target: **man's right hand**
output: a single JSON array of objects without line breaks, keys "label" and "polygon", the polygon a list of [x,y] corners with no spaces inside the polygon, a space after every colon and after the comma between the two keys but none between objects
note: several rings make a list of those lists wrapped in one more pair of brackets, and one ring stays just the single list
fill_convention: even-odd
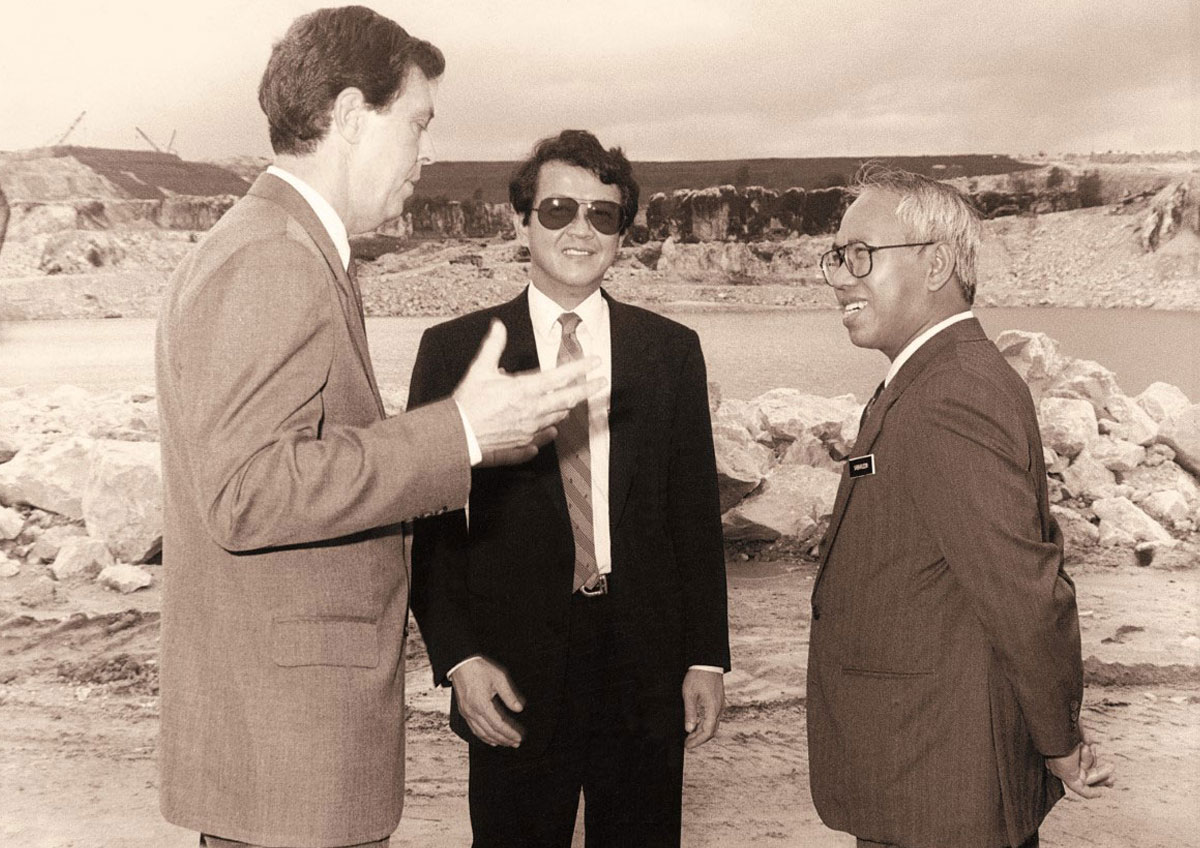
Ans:
[{"label": "man's right hand", "polygon": [[1102,787],[1112,787],[1114,783],[1114,769],[1112,764],[1101,760],[1098,753],[1099,744],[1088,730],[1080,724],[1082,740],[1071,753],[1066,756],[1046,759],[1047,768],[1063,782],[1064,786],[1079,798],[1088,799],[1099,797],[1103,791]]},{"label": "man's right hand", "polygon": [[506,345],[507,335],[503,323],[494,320],[467,372],[453,393],[453,397],[472,429],[483,454],[482,465],[497,465],[524,462],[536,455],[538,448],[556,437],[555,424],[562,420],[572,407],[601,393],[608,385],[604,378],[586,379],[586,374],[601,365],[598,357],[588,357],[547,371],[510,375],[500,369],[499,361]]},{"label": "man's right hand", "polygon": [[492,746],[518,747],[523,737],[524,729],[500,709],[495,700],[497,696],[511,712],[523,711],[524,702],[504,669],[486,657],[478,656],[468,660],[453,670],[451,682],[454,689],[459,711],[476,737]]}]

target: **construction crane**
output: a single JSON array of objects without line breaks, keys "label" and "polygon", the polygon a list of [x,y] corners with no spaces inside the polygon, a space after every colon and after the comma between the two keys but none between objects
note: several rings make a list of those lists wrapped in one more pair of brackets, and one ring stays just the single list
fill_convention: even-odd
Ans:
[{"label": "construction crane", "polygon": [[157,152],[162,152],[158,145],[143,131],[135,125],[135,129],[140,136]]},{"label": "construction crane", "polygon": [[50,146],[61,146],[77,127],[86,114],[86,110],[83,110],[74,120],[60,137]]},{"label": "construction crane", "polygon": [[165,149],[161,148],[139,127],[135,126],[137,132],[156,152],[170,154],[174,153],[173,146],[177,131],[173,130],[169,141]]}]

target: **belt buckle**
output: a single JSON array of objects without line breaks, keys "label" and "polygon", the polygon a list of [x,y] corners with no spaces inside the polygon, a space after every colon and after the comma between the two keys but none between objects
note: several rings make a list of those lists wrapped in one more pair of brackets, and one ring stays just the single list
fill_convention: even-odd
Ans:
[{"label": "belt buckle", "polygon": [[595,586],[590,589],[585,586],[581,587],[578,591],[582,594],[589,597],[596,597],[606,595],[608,590],[607,574],[600,574]]}]

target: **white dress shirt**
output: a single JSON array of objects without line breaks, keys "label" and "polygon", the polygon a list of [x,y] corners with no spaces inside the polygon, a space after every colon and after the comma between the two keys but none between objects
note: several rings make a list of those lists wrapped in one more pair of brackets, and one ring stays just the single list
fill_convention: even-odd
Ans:
[{"label": "white dress shirt", "polygon": [[[327,232],[335,247],[342,262],[343,270],[348,272],[351,255],[351,250],[345,225],[337,212],[327,200],[315,189],[299,177],[275,165],[269,165],[266,172],[284,181],[294,188],[309,205]],[[461,408],[456,403],[464,429],[467,442],[470,463],[473,467],[482,461],[482,452],[472,428]]]},{"label": "white dress shirt", "polygon": [[600,574],[611,573],[611,531],[609,519],[609,468],[610,436],[608,418],[611,395],[612,372],[611,339],[608,305],[598,289],[572,310],[565,310],[531,283],[528,288],[529,311],[541,370],[546,371],[556,367],[562,331],[559,317],[567,311],[574,312],[581,319],[575,332],[584,356],[597,356],[602,364],[591,376],[603,377],[611,387],[602,395],[589,401],[589,444],[591,464],[591,495],[596,562]]},{"label": "white dress shirt", "polygon": [[974,317],[972,311],[968,310],[947,318],[929,328],[911,341],[905,346],[893,361],[885,377],[884,382],[885,387],[888,385],[903,365],[920,347],[937,334],[948,327],[961,321]]}]

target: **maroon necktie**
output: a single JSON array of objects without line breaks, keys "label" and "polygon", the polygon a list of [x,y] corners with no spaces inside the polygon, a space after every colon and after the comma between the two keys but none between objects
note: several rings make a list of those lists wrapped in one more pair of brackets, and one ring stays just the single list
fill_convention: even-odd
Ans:
[{"label": "maroon necktie", "polygon": [[[595,552],[591,478],[588,404],[586,400],[571,409],[566,418],[559,424],[556,445],[562,482],[575,544],[575,557],[573,591],[578,591],[582,587],[592,588],[600,577]],[[569,312],[562,314],[558,320],[562,327],[562,337],[557,359],[558,366],[580,359],[584,356],[575,333],[581,319],[574,313]]]}]

